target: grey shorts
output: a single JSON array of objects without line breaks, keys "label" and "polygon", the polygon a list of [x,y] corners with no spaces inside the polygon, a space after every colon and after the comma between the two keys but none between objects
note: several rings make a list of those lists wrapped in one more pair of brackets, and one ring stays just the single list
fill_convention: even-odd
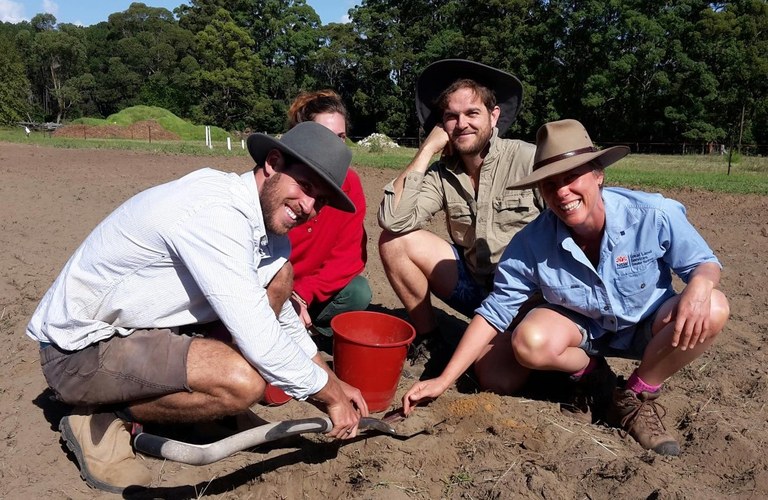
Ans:
[{"label": "grey shorts", "polygon": [[582,315],[563,307],[551,304],[545,304],[537,306],[550,309],[557,312],[571,320],[577,327],[581,333],[582,339],[578,347],[585,351],[589,356],[597,356],[616,357],[637,360],[641,360],[648,344],[652,338],[652,328],[656,313],[652,314],[632,327],[615,332],[606,331],[598,338],[590,338],[587,319]]},{"label": "grey shorts", "polygon": [[187,356],[192,337],[188,335],[181,335],[170,329],[135,330],[127,337],[115,336],[77,351],[65,351],[52,344],[40,349],[42,371],[48,384],[60,401],[73,405],[102,405],[129,402],[182,391],[191,392],[187,382]]}]

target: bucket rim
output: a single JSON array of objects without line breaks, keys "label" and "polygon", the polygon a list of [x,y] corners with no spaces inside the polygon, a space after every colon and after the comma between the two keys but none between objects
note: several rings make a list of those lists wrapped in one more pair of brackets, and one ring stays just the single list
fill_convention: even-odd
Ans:
[{"label": "bucket rim", "polygon": [[[331,319],[331,326],[334,337],[338,336],[344,339],[344,341],[363,346],[386,348],[394,348],[409,345],[415,339],[416,333],[415,328],[410,323],[403,319],[390,314],[374,311],[347,311],[337,315]],[[407,339],[395,342],[378,343],[366,342],[362,342],[356,339],[351,338],[343,334],[338,332],[334,325],[338,318],[350,315],[363,313],[365,315],[385,317],[389,320],[395,320],[407,326],[410,333]]]}]

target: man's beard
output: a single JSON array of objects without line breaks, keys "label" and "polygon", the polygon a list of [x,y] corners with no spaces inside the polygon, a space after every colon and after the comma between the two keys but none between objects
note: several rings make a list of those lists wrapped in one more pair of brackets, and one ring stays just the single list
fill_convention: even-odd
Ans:
[{"label": "man's beard", "polygon": [[265,226],[268,231],[278,235],[285,235],[292,227],[288,227],[275,223],[275,216],[278,210],[282,208],[284,204],[280,198],[278,186],[278,182],[282,174],[276,171],[272,176],[266,178],[262,187],[260,196],[262,212]]},{"label": "man's beard", "polygon": [[491,137],[493,128],[490,127],[486,130],[479,130],[476,132],[475,139],[471,144],[460,144],[456,141],[452,140],[451,143],[454,153],[457,153],[461,155],[476,155],[482,153],[487,146]]}]

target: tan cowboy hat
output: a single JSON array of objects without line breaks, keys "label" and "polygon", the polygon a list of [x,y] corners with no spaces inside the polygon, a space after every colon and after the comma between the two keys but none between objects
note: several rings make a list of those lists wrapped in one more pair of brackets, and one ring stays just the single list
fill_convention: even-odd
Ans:
[{"label": "tan cowboy hat", "polygon": [[418,119],[427,134],[436,124],[442,122],[442,112],[436,108],[436,101],[441,94],[456,81],[460,79],[470,79],[490,89],[494,94],[501,112],[496,125],[499,135],[503,134],[514,122],[520,109],[523,93],[522,85],[518,79],[510,74],[492,67],[472,61],[460,59],[447,59],[434,62],[425,68],[417,79],[416,92],[416,106]]},{"label": "tan cowboy hat", "polygon": [[630,151],[627,146],[616,146],[601,150],[597,149],[592,142],[584,126],[576,120],[566,119],[545,124],[538,129],[536,144],[537,148],[534,158],[533,172],[519,181],[509,186],[509,188],[519,189],[533,186],[542,180],[571,170],[590,162],[594,163],[601,168],[605,168],[626,156]]},{"label": "tan cowboy hat", "polygon": [[351,150],[332,132],[324,126],[314,122],[310,121],[300,123],[282,135],[279,140],[265,134],[254,134],[248,137],[247,144],[249,152],[257,165],[262,166],[267,155],[272,149],[277,149],[301,162],[316,172],[333,191],[329,201],[329,205],[342,211],[354,213],[356,209],[353,203],[344,192],[341,187],[346,176],[352,156]]}]

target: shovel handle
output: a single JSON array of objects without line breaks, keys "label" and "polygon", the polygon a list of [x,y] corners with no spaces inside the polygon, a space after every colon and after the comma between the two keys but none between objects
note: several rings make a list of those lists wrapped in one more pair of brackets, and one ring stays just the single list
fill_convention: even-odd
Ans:
[{"label": "shovel handle", "polygon": [[233,435],[218,441],[211,443],[199,445],[183,442],[160,436],[143,432],[138,434],[134,438],[133,446],[136,450],[149,455],[191,465],[206,465],[220,460],[240,451],[246,450],[265,443],[291,436],[307,433],[324,433],[329,431],[334,427],[329,417],[314,417],[266,424]]},{"label": "shovel handle", "polygon": [[[152,434],[141,432],[134,437],[133,445],[136,450],[145,454],[191,465],[206,465],[220,460],[240,451],[246,450],[268,442],[296,435],[307,433],[325,433],[332,430],[333,424],[329,417],[313,417],[265,424],[233,435],[216,442],[200,445],[183,442]],[[395,430],[387,423],[379,419],[368,417],[362,417],[360,422],[359,429],[371,429],[390,435],[397,436]]]}]

